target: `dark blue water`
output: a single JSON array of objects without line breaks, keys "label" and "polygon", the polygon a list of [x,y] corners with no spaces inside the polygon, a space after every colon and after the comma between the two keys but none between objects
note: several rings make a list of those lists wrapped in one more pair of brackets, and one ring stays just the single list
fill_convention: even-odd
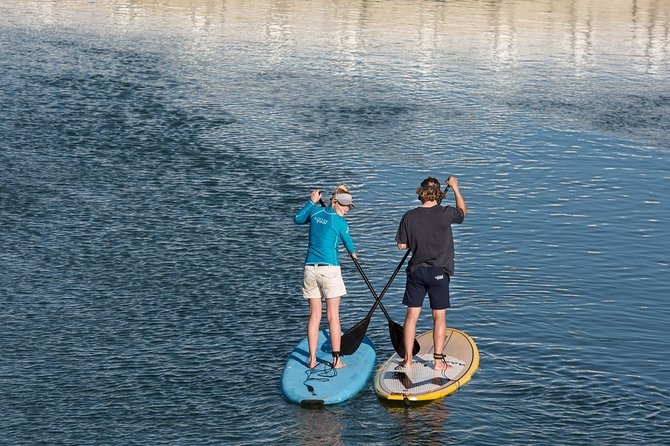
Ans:
[{"label": "dark blue water", "polygon": [[[112,1],[91,4],[67,1],[0,3],[0,436],[3,444],[170,444],[670,444],[670,394],[668,387],[670,197],[670,6],[660,2],[551,1],[471,2],[351,2],[197,2],[164,4]],[[314,187],[330,189],[342,180],[351,187],[358,206],[347,216],[362,265],[379,291],[401,258],[393,240],[401,214],[417,204],[413,188],[427,176],[457,175],[470,213],[455,230],[457,257],[448,324],[469,333],[478,344],[482,362],[472,381],[454,396],[416,408],[386,406],[370,387],[344,405],[313,411],[285,402],[278,387],[282,368],[291,349],[304,335],[308,311],[299,289],[308,234],[291,219]],[[349,293],[340,309],[345,327],[362,319],[373,300],[352,264],[342,256]],[[369,328],[380,362],[392,354],[385,318],[376,313]],[[403,322],[401,276],[383,299],[393,319]],[[423,311],[418,330],[431,328],[429,311]]]}]

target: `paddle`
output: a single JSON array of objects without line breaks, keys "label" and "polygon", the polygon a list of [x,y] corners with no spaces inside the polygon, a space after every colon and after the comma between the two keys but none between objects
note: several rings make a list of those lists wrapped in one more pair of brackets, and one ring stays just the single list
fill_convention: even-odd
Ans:
[{"label": "paddle", "polygon": [[449,176],[445,181],[446,184],[444,192],[445,196],[446,199],[446,196],[450,187],[448,183],[449,178],[451,178],[451,176]]},{"label": "paddle", "polygon": [[[358,348],[363,340],[373,313],[377,306],[380,306],[389,323],[389,332],[392,344],[396,352],[402,357],[404,357],[404,330],[402,326],[392,320],[382,303],[381,300],[395,278],[404,262],[410,253],[408,249],[405,254],[382,291],[378,296],[357,259],[352,257],[354,263],[369,289],[375,298],[375,302],[364,319],[357,323],[343,334],[341,340],[341,350],[342,354],[347,355],[353,354]],[[415,355],[421,348],[416,340],[412,351]]]},{"label": "paddle", "polygon": [[[369,313],[371,315],[374,311],[377,305],[379,305],[388,321],[389,325],[389,332],[393,346],[397,353],[403,358],[405,352],[404,343],[404,327],[392,320],[384,306],[381,302],[381,300],[400,270],[401,266],[409,255],[410,250],[407,250],[404,255],[401,261],[379,296],[375,292],[370,282],[359,263],[355,261],[357,268],[376,300],[376,301]],[[420,348],[418,341],[414,340],[413,351],[413,355],[415,355],[419,352]]]}]

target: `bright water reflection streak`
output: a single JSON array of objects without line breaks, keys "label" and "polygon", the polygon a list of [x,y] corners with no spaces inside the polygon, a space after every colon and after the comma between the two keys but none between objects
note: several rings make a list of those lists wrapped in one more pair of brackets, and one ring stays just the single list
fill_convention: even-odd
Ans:
[{"label": "bright water reflection streak", "polygon": [[[668,301],[668,132],[670,128],[669,53],[670,4],[656,1],[390,1],[166,2],[110,1],[92,3],[59,1],[0,4],[0,96],[0,271],[1,431],[7,444],[54,442],[81,444],[431,444],[566,443],[668,443],[667,339]],[[306,309],[298,290],[307,234],[290,221],[313,187],[331,188],[346,180],[360,205],[348,215],[362,264],[379,290],[400,258],[392,240],[401,213],[417,204],[412,191],[424,176],[458,174],[471,213],[457,231],[457,268],[448,323],[473,335],[482,353],[482,367],[463,392],[414,410],[383,406],[370,388],[346,405],[313,412],[285,403],[277,387],[282,364],[305,330]],[[343,264],[350,294],[342,306],[345,326],[362,318],[372,299],[350,263]],[[392,354],[384,318],[376,314],[369,329],[381,360]],[[403,321],[400,277],[384,300],[394,320]],[[419,329],[431,326],[426,310]]]}]

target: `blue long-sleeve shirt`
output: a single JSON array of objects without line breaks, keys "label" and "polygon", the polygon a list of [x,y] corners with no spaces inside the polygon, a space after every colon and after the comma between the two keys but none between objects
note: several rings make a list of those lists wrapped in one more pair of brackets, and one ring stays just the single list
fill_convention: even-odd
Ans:
[{"label": "blue long-sleeve shirt", "polygon": [[338,254],[338,246],[341,241],[349,253],[353,254],[355,250],[353,242],[349,234],[348,224],[345,219],[339,216],[332,207],[324,207],[317,206],[310,200],[294,217],[295,224],[310,224],[309,233],[309,241],[305,264],[328,264],[336,266],[339,265]]}]

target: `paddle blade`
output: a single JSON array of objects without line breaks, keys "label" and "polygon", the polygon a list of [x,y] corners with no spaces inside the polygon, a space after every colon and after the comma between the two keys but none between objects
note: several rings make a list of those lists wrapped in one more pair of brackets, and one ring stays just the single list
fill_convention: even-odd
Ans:
[{"label": "paddle blade", "polygon": [[[389,332],[392,344],[396,352],[401,358],[404,357],[405,352],[404,341],[404,327],[397,323],[393,321],[389,321]],[[417,340],[415,338],[414,342],[412,355],[415,355],[420,351],[420,346]]]},{"label": "paddle blade", "polygon": [[341,355],[350,355],[356,352],[358,348],[364,339],[370,319],[366,318],[356,324],[344,333],[341,338],[341,344],[340,349]]},{"label": "paddle blade", "polygon": [[404,340],[404,331],[403,327],[399,324],[393,321],[389,321],[389,332],[391,341],[395,351],[402,359],[405,355]]},{"label": "paddle blade", "polygon": [[413,355],[417,355],[419,353],[420,349],[420,345],[416,339],[414,340],[413,351]]}]

